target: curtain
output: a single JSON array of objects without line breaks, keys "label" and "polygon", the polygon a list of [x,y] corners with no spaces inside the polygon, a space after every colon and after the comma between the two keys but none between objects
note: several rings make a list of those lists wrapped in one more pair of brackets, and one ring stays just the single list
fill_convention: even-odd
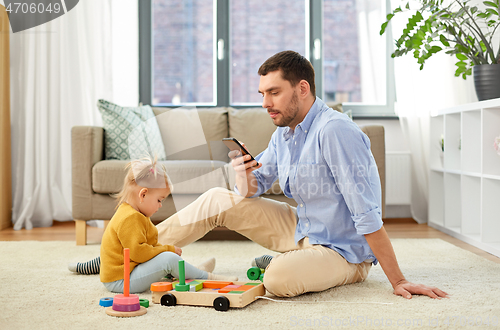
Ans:
[{"label": "curtain", "polygon": [[101,119],[96,106],[97,99],[102,98],[111,99],[112,91],[110,36],[111,27],[110,0],[87,0],[78,2],[76,7],[59,18],[34,28],[16,33],[11,35],[11,115],[13,162],[12,178],[13,190],[13,221],[15,229],[51,226],[53,220],[71,220],[71,128],[76,125],[101,125]]},{"label": "curtain", "polygon": [[380,36],[379,31],[385,7],[381,6],[381,1],[367,0],[355,0],[358,19],[358,41],[359,57],[361,90],[363,103],[374,104],[385,104],[386,92],[386,54],[385,50],[386,46],[386,36]]},{"label": "curtain", "polygon": [[11,144],[10,121],[10,98],[9,45],[9,34],[10,28],[7,13],[4,6],[0,5],[0,159],[2,160],[0,163],[0,230],[11,226],[12,193],[11,190]]},{"label": "curtain", "polygon": [[[426,62],[424,68],[421,72],[415,58],[410,54],[395,59],[394,63],[396,94],[396,112],[399,117],[402,130],[410,148],[412,169],[411,170],[411,209],[412,217],[419,223],[427,223],[428,213],[428,178],[429,168],[428,164],[430,145],[433,141],[429,141],[430,123],[430,112],[458,105],[477,101],[471,76],[465,81],[461,78],[453,76],[455,69],[454,64],[456,60],[452,57],[443,53],[434,56]],[[405,27],[407,20],[396,15],[391,23],[393,38],[397,40]],[[393,9],[402,3],[399,1],[392,1]]]}]

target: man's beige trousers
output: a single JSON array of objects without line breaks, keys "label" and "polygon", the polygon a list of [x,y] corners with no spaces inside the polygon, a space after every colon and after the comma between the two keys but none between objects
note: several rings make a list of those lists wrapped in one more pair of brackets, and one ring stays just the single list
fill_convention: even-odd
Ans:
[{"label": "man's beige trousers", "polygon": [[335,251],[321,245],[310,245],[307,237],[295,244],[294,237],[297,220],[295,208],[286,203],[264,198],[244,198],[231,191],[221,188],[215,188],[206,192],[195,201],[174,215],[157,225],[159,236],[159,244],[171,244],[181,247],[197,240],[216,227],[223,226],[239,233],[266,248],[283,253],[273,258],[266,270],[264,278],[264,284],[267,290],[277,296],[290,297],[295,296],[308,292],[322,291],[336,286],[364,281],[371,267],[371,263],[351,264]]}]

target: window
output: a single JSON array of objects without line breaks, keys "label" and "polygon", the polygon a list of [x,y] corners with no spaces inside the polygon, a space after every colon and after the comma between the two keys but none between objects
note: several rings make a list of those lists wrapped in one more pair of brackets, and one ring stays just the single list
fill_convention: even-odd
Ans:
[{"label": "window", "polygon": [[140,26],[140,98],[142,103],[157,106],[176,106],[185,105],[253,107],[261,105],[261,95],[257,92],[259,83],[258,68],[268,57],[280,51],[289,49],[297,51],[309,59],[315,68],[317,95],[328,103],[343,103],[345,110],[352,110],[355,116],[393,116],[394,90],[390,40],[390,34],[379,36],[380,27],[385,18],[387,0],[181,0],[141,0],[139,4]]},{"label": "window", "polygon": [[305,8],[304,1],[276,0],[231,0],[230,5],[230,47],[231,55],[230,62],[231,72],[230,99],[231,105],[258,104],[262,101],[262,96],[258,93],[259,77],[257,73],[259,67],[267,58],[280,51],[290,49],[305,55],[306,35]]},{"label": "window", "polygon": [[184,104],[215,104],[214,85],[214,57],[213,6],[212,1],[202,0],[169,0],[167,1],[153,1],[152,22],[153,35],[152,39],[153,47],[152,75],[153,79],[152,104],[171,104],[175,105]]}]

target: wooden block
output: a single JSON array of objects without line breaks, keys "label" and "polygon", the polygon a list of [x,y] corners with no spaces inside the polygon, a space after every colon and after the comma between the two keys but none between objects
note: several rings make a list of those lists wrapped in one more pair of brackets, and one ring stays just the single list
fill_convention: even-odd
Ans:
[{"label": "wooden block", "polygon": [[238,290],[239,291],[246,291],[255,287],[256,286],[250,285],[243,285],[239,287]]},{"label": "wooden block", "polygon": [[[186,283],[186,285],[191,285],[189,286],[195,287],[195,291],[198,291],[202,289],[203,287],[203,280],[187,280]],[[173,282],[172,283],[172,289],[169,290],[175,290],[176,286],[180,283],[177,281]],[[192,291],[191,288],[188,290]],[[168,290],[163,290],[166,291],[170,291]]]},{"label": "wooden block", "polygon": [[193,281],[189,283],[190,287],[190,291],[194,291],[193,290],[196,292],[201,290],[202,288],[203,290],[203,283],[197,281]]},{"label": "wooden block", "polygon": [[204,281],[203,283],[203,287],[206,288],[220,289],[228,285],[234,284],[232,283],[234,282],[218,281]]},{"label": "wooden block", "polygon": [[257,286],[262,283],[256,282],[247,282],[249,283],[245,283],[244,285],[248,285]]},{"label": "wooden block", "polygon": [[241,294],[245,292],[243,291],[231,291],[227,293],[231,294]]},{"label": "wooden block", "polygon": [[229,292],[234,290],[242,286],[240,285],[229,285],[224,287],[221,289],[217,291],[220,293],[229,293]]}]

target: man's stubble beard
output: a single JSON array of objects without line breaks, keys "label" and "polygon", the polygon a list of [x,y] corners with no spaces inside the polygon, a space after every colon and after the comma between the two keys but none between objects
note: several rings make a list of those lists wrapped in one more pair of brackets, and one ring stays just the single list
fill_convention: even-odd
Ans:
[{"label": "man's stubble beard", "polygon": [[273,121],[276,126],[281,127],[285,127],[289,126],[291,122],[295,119],[298,114],[299,110],[298,103],[298,97],[296,91],[294,91],[294,92],[291,99],[284,112],[279,113],[283,116],[282,117],[281,121],[277,122]]}]

